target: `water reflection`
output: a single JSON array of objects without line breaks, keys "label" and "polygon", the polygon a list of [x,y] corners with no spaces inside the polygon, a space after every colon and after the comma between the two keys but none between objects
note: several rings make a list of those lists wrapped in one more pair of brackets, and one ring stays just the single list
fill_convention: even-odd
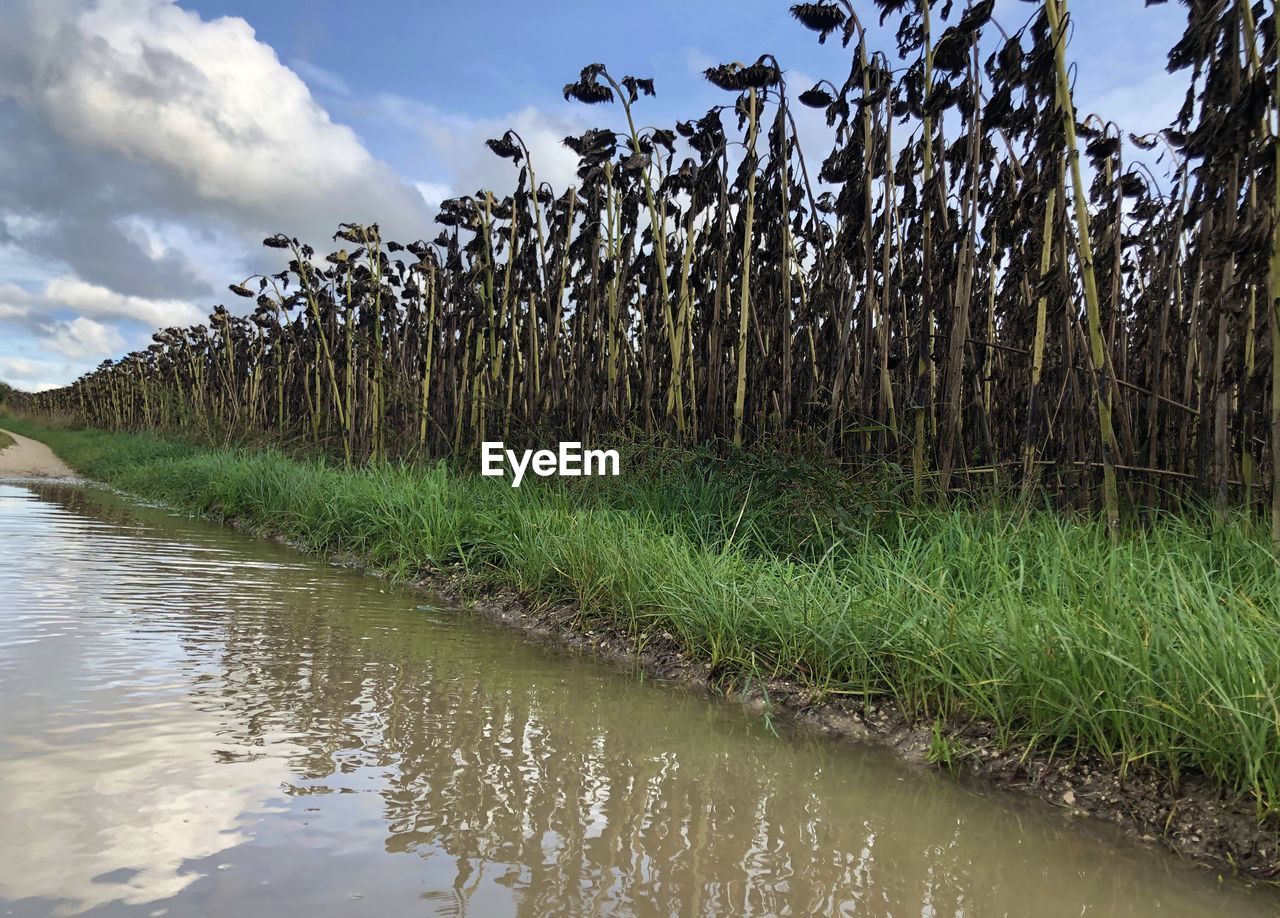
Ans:
[{"label": "water reflection", "polygon": [[775,737],[743,714],[625,674],[537,649],[464,613],[421,610],[421,598],[229,532],[80,488],[0,485],[0,609],[0,905],[16,914],[372,914],[723,914],[1122,915],[1271,914],[1277,899],[1186,868],[1158,852],[1115,843],[1104,827],[1072,824],[1040,807],[971,793],[935,776],[902,768],[878,752]]}]

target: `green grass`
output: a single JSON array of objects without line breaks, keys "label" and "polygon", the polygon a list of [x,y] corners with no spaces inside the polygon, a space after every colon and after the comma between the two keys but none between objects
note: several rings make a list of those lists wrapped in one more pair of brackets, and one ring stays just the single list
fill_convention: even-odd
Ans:
[{"label": "green grass", "polygon": [[742,458],[723,464],[704,454],[635,453],[622,478],[530,483],[515,491],[499,480],[457,473],[443,465],[346,470],[273,452],[203,448],[146,435],[43,429],[17,421],[12,428],[45,441],[67,461],[92,478],[199,513],[245,520],[322,552],[348,552],[401,576],[459,567],[475,579],[521,590],[541,600],[577,599],[589,619],[606,620],[641,636],[661,628],[730,679],[785,676],[820,692],[891,697],[909,714],[922,718],[976,717],[997,725],[1003,742],[1095,750],[1123,770],[1141,762],[1175,778],[1199,770],[1233,791],[1255,795],[1261,812],[1280,810],[1280,568],[1261,528],[1236,517],[1214,528],[1196,517],[1163,517],[1115,544],[1095,521],[991,506],[894,513],[894,494],[849,482],[802,460]]},{"label": "green grass", "polygon": [[2,451],[10,446],[14,445],[16,441],[10,435],[3,431],[0,431],[0,451]]}]

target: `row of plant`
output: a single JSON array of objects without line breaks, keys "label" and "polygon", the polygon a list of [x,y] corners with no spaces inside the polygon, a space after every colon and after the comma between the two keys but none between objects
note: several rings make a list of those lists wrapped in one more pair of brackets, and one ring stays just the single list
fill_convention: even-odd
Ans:
[{"label": "row of plant", "polygon": [[[851,49],[847,77],[796,88],[773,56],[710,68],[705,77],[726,92],[725,104],[669,128],[641,126],[654,82],[591,65],[563,90],[568,99],[621,111],[621,130],[603,126],[564,140],[581,159],[576,186],[551,189],[515,131],[487,143],[514,168],[513,192],[484,191],[442,202],[438,237],[405,245],[382,238],[377,224],[343,224],[340,249],[326,255],[285,234],[265,239],[287,265],[230,287],[258,304],[249,316],[218,306],[205,326],[164,329],[150,346],[26,404],[116,429],[193,427],[304,442],[348,459],[464,454],[485,439],[538,442],[633,431],[687,444],[802,439],[833,458],[901,468],[916,498],[996,485],[1046,492],[1071,505],[1100,507],[1113,528],[1124,504],[1153,506],[1184,495],[1260,509],[1270,493],[1280,538],[1280,371],[1280,261],[1275,0],[1189,3],[1186,33],[1169,54],[1169,68],[1191,73],[1186,103],[1170,130],[1140,138],[1075,108],[1066,41],[1072,27],[1065,0],[1014,6],[1025,22],[997,23],[992,1],[876,0],[875,11],[843,1],[793,5],[798,23]],[[837,140],[831,152],[801,151],[795,105],[821,108]],[[864,13],[897,23],[895,55],[872,48]]]},{"label": "row of plant", "polygon": [[242,521],[281,534],[316,552],[348,554],[403,578],[444,571],[526,592],[543,603],[570,600],[581,605],[584,629],[607,625],[647,640],[667,633],[688,657],[708,663],[723,684],[743,686],[782,677],[827,698],[892,698],[909,717],[989,721],[1004,744],[1096,753],[1120,770],[1153,769],[1177,784],[1189,773],[1204,773],[1225,787],[1255,797],[1261,815],[1280,806],[1280,653],[1280,571],[1263,536],[1232,524],[1211,534],[1181,517],[1161,517],[1143,538],[1111,540],[1102,521],[1014,509],[923,508],[915,513],[841,516],[842,499],[825,498],[835,482],[824,466],[744,453],[728,466],[711,455],[661,451],[628,457],[637,472],[628,488],[610,479],[540,480],[516,491],[495,480],[453,473],[445,464],[347,467],[265,451],[204,448],[147,434],[51,429],[6,420],[5,426],[45,441],[84,474],[189,511]]}]

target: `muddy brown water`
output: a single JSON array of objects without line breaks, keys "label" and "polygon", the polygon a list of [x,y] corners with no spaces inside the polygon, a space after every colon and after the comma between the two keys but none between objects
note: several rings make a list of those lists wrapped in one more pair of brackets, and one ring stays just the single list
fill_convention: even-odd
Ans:
[{"label": "muddy brown water", "polygon": [[1277,915],[1280,894],[1209,873],[1043,804],[965,786],[871,748],[774,733],[761,718],[620,669],[529,643],[473,613],[434,606],[418,595],[226,529],[135,504],[84,485],[0,482],[0,915],[345,916],[616,914],[657,915],[834,914],[940,916]]}]

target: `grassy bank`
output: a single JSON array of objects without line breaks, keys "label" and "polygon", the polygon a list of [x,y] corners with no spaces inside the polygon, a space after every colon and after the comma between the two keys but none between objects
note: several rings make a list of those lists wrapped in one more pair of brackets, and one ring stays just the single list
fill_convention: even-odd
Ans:
[{"label": "grassy bank", "polygon": [[1192,519],[1169,518],[1113,545],[1098,522],[993,508],[888,513],[894,496],[873,494],[806,463],[746,458],[723,466],[700,454],[650,454],[618,480],[532,481],[519,489],[440,467],[345,470],[269,452],[208,449],[149,436],[52,429],[5,421],[7,427],[42,440],[87,475],[194,512],[248,521],[322,552],[348,552],[405,577],[426,569],[457,569],[544,600],[577,599],[587,615],[642,635],[662,628],[728,678],[783,676],[825,693],[891,696],[905,711],[920,717],[976,717],[997,725],[1005,744],[1043,743],[1097,751],[1121,769],[1142,762],[1174,777],[1200,770],[1232,790],[1255,795],[1262,811],[1280,808],[1280,569],[1262,531],[1237,520],[1214,530]]}]

